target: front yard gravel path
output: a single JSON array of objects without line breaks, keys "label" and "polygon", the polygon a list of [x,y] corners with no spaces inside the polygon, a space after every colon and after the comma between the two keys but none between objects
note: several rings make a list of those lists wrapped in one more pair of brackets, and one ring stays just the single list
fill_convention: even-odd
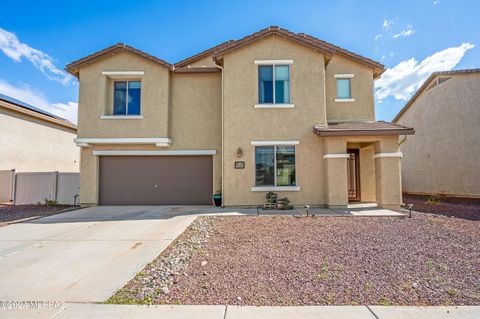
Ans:
[{"label": "front yard gravel path", "polygon": [[[415,213],[412,218],[378,217],[306,217],[300,218],[273,216],[259,216],[200,217],[152,263],[108,301],[118,303],[219,304],[284,306],[293,305],[480,305],[480,222]],[[164,266],[172,263],[180,266]]]}]

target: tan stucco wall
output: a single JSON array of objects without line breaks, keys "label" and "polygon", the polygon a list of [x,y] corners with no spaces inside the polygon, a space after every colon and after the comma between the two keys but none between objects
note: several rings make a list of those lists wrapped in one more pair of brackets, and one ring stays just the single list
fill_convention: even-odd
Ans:
[{"label": "tan stucco wall", "polygon": [[190,67],[215,67],[215,64],[212,58],[212,56],[208,56],[206,57],[189,64]]},{"label": "tan stucco wall", "polygon": [[[78,138],[94,137],[98,138],[119,137],[167,137],[168,127],[168,108],[170,73],[168,69],[158,64],[129,53],[121,53],[106,58],[80,69],[80,88],[78,114]],[[102,75],[102,71],[144,71],[144,76],[140,78],[142,87],[141,92],[141,114],[144,118],[140,120],[108,120],[100,119],[100,115],[111,115],[113,108],[113,82],[109,77]]]},{"label": "tan stucco wall", "polygon": [[[313,134],[313,125],[325,123],[324,92],[324,56],[315,51],[287,40],[276,37],[269,37],[224,55],[225,113],[224,117],[225,131],[224,178],[224,205],[258,205],[264,202],[265,192],[252,192],[251,187],[255,186],[255,172],[254,147],[250,141],[263,140],[275,141],[290,140],[299,140],[300,144],[296,146],[297,184],[302,190],[298,192],[278,192],[279,196],[286,196],[295,204],[324,204],[323,176],[324,172],[322,159],[323,149],[322,140]],[[290,71],[291,85],[291,102],[296,106],[292,109],[257,109],[253,106],[258,103],[258,66],[253,61],[264,59],[293,59]],[[234,169],[234,162],[240,160],[246,163],[245,169]],[[243,157],[239,159],[236,154],[239,147],[243,150]]]},{"label": "tan stucco wall", "polygon": [[172,140],[172,145],[168,148],[159,148],[152,145],[97,145],[92,148],[82,148],[82,162],[81,191],[80,198],[83,205],[93,205],[98,203],[98,156],[91,155],[93,150],[149,150],[153,151],[166,150],[216,150],[217,154],[213,156],[213,185],[212,194],[220,187],[221,179],[221,83],[221,74],[215,73],[213,74],[190,74],[174,75],[171,80],[170,92],[171,96],[171,104],[169,113],[170,131],[168,135]]},{"label": "tan stucco wall", "polygon": [[375,145],[371,144],[366,146],[360,145],[360,174],[361,196],[361,201],[366,202],[376,202],[375,177],[375,161],[373,157],[375,152],[374,150],[374,146]]},{"label": "tan stucco wall", "polygon": [[172,149],[216,149],[220,150],[221,146],[221,73],[208,73],[206,74],[175,74],[172,78],[171,94],[170,131],[169,136],[172,140]]},{"label": "tan stucco wall", "polygon": [[55,124],[51,123],[9,110],[0,107],[0,170],[15,169],[19,172],[39,172],[46,171],[79,172],[79,149],[73,141],[76,135],[74,131]]},{"label": "tan stucco wall", "polygon": [[398,123],[415,128],[417,134],[408,137],[401,147],[404,156],[402,163],[403,190],[407,192],[437,194],[451,194],[459,196],[480,196],[480,131],[479,127],[480,119],[480,73],[464,75],[455,75],[449,80],[429,90],[424,91],[413,103],[400,119]]},{"label": "tan stucco wall", "polygon": [[[334,56],[327,66],[325,75],[326,99],[326,104],[327,118],[329,122],[340,121],[372,121],[375,119],[373,77],[373,69],[361,64],[339,56]],[[337,95],[337,82],[334,74],[352,74],[355,76],[351,80],[351,94],[355,101],[353,102],[334,102]]]}]

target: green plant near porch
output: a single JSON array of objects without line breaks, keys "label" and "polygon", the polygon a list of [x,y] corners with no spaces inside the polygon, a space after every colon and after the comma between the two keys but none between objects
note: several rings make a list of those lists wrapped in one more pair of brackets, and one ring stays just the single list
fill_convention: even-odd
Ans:
[{"label": "green plant near porch", "polygon": [[275,204],[277,201],[277,197],[279,196],[275,193],[271,191],[270,191],[266,194],[265,199],[266,197],[266,203],[271,204]]},{"label": "green plant near porch", "polygon": [[290,201],[287,197],[285,197],[277,200],[277,208],[279,208],[283,210],[288,210],[293,209],[293,206]]}]

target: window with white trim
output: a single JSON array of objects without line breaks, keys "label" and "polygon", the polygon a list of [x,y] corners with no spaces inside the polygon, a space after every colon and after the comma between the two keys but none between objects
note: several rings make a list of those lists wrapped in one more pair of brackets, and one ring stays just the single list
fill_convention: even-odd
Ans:
[{"label": "window with white trim", "polygon": [[295,150],[295,146],[281,145],[277,146],[255,146],[255,186],[296,186]]},{"label": "window with white trim", "polygon": [[337,78],[337,99],[350,99],[352,98],[351,93],[351,79],[349,78]]},{"label": "window with white trim", "polygon": [[277,65],[273,64],[271,65],[258,65],[259,104],[290,104],[290,65]]},{"label": "window with white trim", "polygon": [[140,115],[140,108],[141,86],[141,81],[114,81],[114,96],[113,111],[113,115]]}]

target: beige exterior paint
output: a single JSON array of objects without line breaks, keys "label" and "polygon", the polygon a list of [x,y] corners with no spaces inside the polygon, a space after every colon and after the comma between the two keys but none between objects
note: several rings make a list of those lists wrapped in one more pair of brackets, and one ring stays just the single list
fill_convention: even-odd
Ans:
[{"label": "beige exterior paint", "polygon": [[411,193],[436,194],[448,194],[458,196],[480,197],[480,132],[479,128],[480,118],[480,73],[450,75],[450,79],[433,88],[423,91],[420,95],[400,118],[397,123],[416,127],[416,135],[408,138],[402,145],[401,149],[404,154],[402,165],[403,191]]},{"label": "beige exterior paint", "polygon": [[[169,70],[164,67],[133,54],[124,53],[111,56],[86,66],[80,70],[80,86],[78,120],[78,138],[89,138],[94,137],[98,138],[125,137],[167,137],[168,133],[169,101],[169,91],[170,81]],[[113,111],[113,80],[106,75],[102,75],[102,71],[144,71],[144,76],[140,78],[132,78],[132,80],[141,80],[142,85],[141,94],[141,114],[144,118],[140,120],[111,120],[99,119],[103,115],[111,115]]]},{"label": "beige exterior paint", "polygon": [[[91,154],[95,150],[216,150],[214,157],[214,192],[222,186],[224,206],[262,205],[267,191],[255,191],[255,147],[251,141],[296,141],[296,179],[299,190],[289,191],[275,191],[280,197],[287,196],[294,205],[335,206],[345,207],[348,203],[346,158],[323,159],[325,154],[345,154],[349,146],[360,148],[362,201],[377,201],[380,206],[398,208],[401,202],[398,159],[373,158],[374,152],[393,150],[398,152],[398,136],[319,137],[312,132],[315,125],[327,125],[327,120],[363,121],[374,120],[373,89],[373,72],[371,68],[335,55],[326,68],[324,54],[306,46],[278,36],[269,36],[229,52],[218,58],[224,73],[179,74],[130,53],[121,53],[80,68],[79,138],[130,138],[134,137],[171,138],[171,147],[159,148],[154,145],[94,145],[82,149],[81,201],[85,205],[95,205],[98,201],[98,157]],[[141,112],[144,118],[140,120],[101,120],[99,116],[111,112],[112,81],[102,75],[102,71],[128,71],[143,71]],[[258,101],[258,66],[254,60],[293,60],[290,69],[290,88],[292,108],[254,108]],[[334,76],[338,73],[355,74],[352,83],[353,103],[334,103],[336,83]],[[193,62],[191,66],[213,66],[212,57]],[[245,161],[245,169],[234,169],[235,161]],[[243,156],[238,157],[237,150],[242,149]],[[222,110],[222,81],[223,85],[223,115]]]},{"label": "beige exterior paint", "polygon": [[[221,84],[221,75],[217,73],[211,74],[177,74],[172,76],[170,91],[171,97],[171,106],[169,112],[170,132],[164,136],[172,139],[172,145],[167,150],[216,150],[217,154],[213,156],[213,187],[212,193],[220,187],[221,181],[221,133]],[[95,150],[148,150],[152,151],[165,150],[151,145],[95,145],[91,147],[82,149],[81,178],[81,189],[80,197],[83,205],[95,205],[98,201],[98,193],[99,165],[98,156],[91,154]],[[107,137],[139,137],[134,130],[113,135]],[[148,89],[156,89],[149,86],[142,86],[142,98]],[[145,117],[141,120],[118,120],[122,123],[145,121]],[[106,125],[117,120],[102,120]],[[149,66],[147,63],[145,67],[137,66],[142,70]],[[153,133],[147,137],[159,137]],[[79,109],[83,107],[83,102],[79,105]],[[154,132],[154,127],[149,131]],[[79,85],[82,86],[82,78]],[[83,122],[79,122],[80,128]],[[142,108],[144,104],[142,99]]]},{"label": "beige exterior paint", "polygon": [[[255,153],[250,141],[284,141],[299,140],[300,144],[296,146],[297,185],[301,187],[301,191],[284,193],[279,192],[279,196],[287,196],[292,202],[300,204],[324,204],[324,191],[319,185],[324,173],[322,159],[323,149],[322,140],[312,133],[313,125],[326,123],[325,115],[324,76],[324,56],[312,50],[277,37],[271,37],[257,42],[227,54],[224,58],[224,74],[225,106],[224,123],[225,127],[224,156],[224,205],[254,205],[263,203],[266,192],[252,192],[251,187],[255,186]],[[290,70],[291,88],[291,102],[296,106],[292,109],[257,109],[253,106],[258,103],[258,66],[253,61],[262,59],[293,60]],[[240,160],[247,162],[245,169],[234,169],[234,162]],[[243,158],[237,159],[237,148],[243,149]]]},{"label": "beige exterior paint", "polygon": [[[327,120],[330,122],[341,121],[339,122],[356,121],[375,121],[373,75],[373,69],[343,57],[338,56],[334,56],[327,67],[325,76]],[[334,74],[352,74],[355,76],[351,80],[351,95],[355,102],[335,102],[337,95],[337,81]]]},{"label": "beige exterior paint", "polygon": [[211,56],[206,56],[208,57],[203,58],[192,63],[187,66],[191,67],[215,67],[215,64]]},{"label": "beige exterior paint", "polygon": [[35,117],[10,110],[0,106],[0,170],[4,170],[15,169],[19,172],[39,172],[46,171],[79,172],[79,156],[80,149],[73,141],[76,135],[75,130]]}]

